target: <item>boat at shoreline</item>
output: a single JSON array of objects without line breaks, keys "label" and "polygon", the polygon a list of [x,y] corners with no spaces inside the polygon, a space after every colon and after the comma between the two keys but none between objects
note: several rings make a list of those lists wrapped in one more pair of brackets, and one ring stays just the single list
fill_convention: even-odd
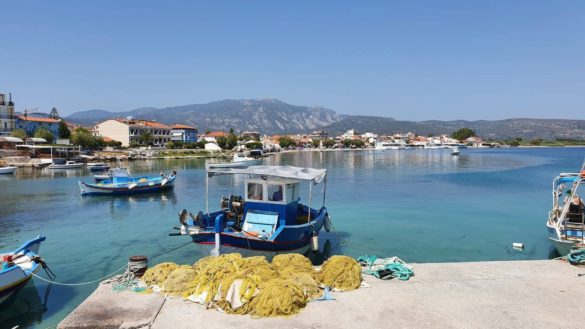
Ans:
[{"label": "boat at shoreline", "polygon": [[554,246],[556,250],[560,255],[564,256],[574,249],[581,249],[585,248],[585,212],[583,204],[583,200],[579,195],[580,190],[584,192],[583,184],[585,181],[585,162],[579,173],[562,173],[553,180],[552,188],[553,202],[552,208],[549,212],[546,224],[548,232],[548,238]]},{"label": "boat at shoreline", "polygon": [[121,168],[117,168],[110,171],[111,178],[100,181],[94,184],[86,183],[79,181],[78,183],[80,190],[82,196],[89,195],[112,195],[131,194],[151,192],[155,192],[163,190],[172,189],[176,178],[176,172],[174,171],[170,174],[166,176],[163,174],[156,176],[150,176],[130,177],[129,172]]},{"label": "boat at shoreline", "polygon": [[232,162],[221,163],[217,163],[209,164],[216,168],[240,168],[247,167],[255,165],[259,165],[263,162],[261,158],[255,158],[247,156],[243,153],[234,153],[232,157]]},{"label": "boat at shoreline", "polygon": [[14,173],[17,169],[17,167],[11,166],[2,166],[4,167],[0,167],[0,174],[14,174]]},{"label": "boat at shoreline", "polygon": [[[175,236],[186,235],[191,237],[194,243],[215,246],[215,250],[219,253],[220,248],[229,248],[257,252],[294,252],[305,253],[314,242],[322,227],[329,231],[331,223],[325,204],[325,192],[323,192],[323,205],[319,208],[311,208],[311,201],[313,186],[322,183],[326,185],[326,169],[303,168],[288,166],[253,166],[240,168],[206,165],[206,209],[194,216],[185,209],[179,214],[180,232],[169,234]],[[245,197],[235,195],[221,198],[219,211],[208,212],[209,178],[220,175],[245,175]],[[301,204],[299,196],[301,180],[309,183],[309,197],[307,205]]]},{"label": "boat at shoreline", "polygon": [[77,169],[82,168],[83,164],[84,163],[80,163],[73,161],[65,161],[65,159],[53,159],[53,162],[46,168],[51,169]]},{"label": "boat at shoreline", "polygon": [[41,242],[45,241],[45,236],[39,236],[24,243],[18,248],[11,252],[1,253],[0,256],[2,259],[0,266],[0,304],[6,300],[20,289],[25,286],[32,276],[35,273],[42,267],[40,263],[38,254]]},{"label": "boat at shoreline", "polygon": [[89,162],[91,163],[87,163],[87,167],[90,171],[94,172],[95,171],[105,171],[110,169],[111,168],[104,163],[102,162]]},{"label": "boat at shoreline", "polygon": [[460,153],[459,147],[452,147],[451,150],[451,155],[459,155]]}]

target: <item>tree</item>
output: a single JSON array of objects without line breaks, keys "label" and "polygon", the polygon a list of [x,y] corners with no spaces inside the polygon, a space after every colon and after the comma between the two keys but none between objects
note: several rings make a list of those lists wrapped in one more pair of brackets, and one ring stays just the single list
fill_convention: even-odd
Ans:
[{"label": "tree", "polygon": [[284,136],[279,138],[279,144],[281,148],[285,149],[287,148],[296,146],[296,142],[291,138],[287,136]]},{"label": "tree", "polygon": [[59,124],[59,138],[67,139],[70,138],[71,134],[71,133],[67,125],[64,121],[60,121]]},{"label": "tree", "polygon": [[36,129],[34,133],[34,137],[38,138],[42,138],[46,140],[48,144],[49,143],[52,143],[54,139],[54,135],[46,128],[44,127],[40,127]]},{"label": "tree", "polygon": [[23,139],[23,140],[27,138],[27,134],[26,134],[25,130],[21,129],[16,129],[11,132],[11,136],[14,137],[18,138]]},{"label": "tree", "polygon": [[322,144],[323,144],[323,147],[328,148],[332,148],[335,144],[335,140],[331,139],[325,139]]},{"label": "tree", "polygon": [[530,144],[533,145],[537,146],[542,144],[543,140],[544,139],[538,138],[532,140],[531,139]]},{"label": "tree", "polygon": [[152,135],[150,132],[146,132],[146,133],[141,134],[139,140],[140,140],[140,144],[145,145],[150,145],[152,141]]},{"label": "tree", "polygon": [[172,141],[170,141],[166,143],[166,147],[167,149],[171,149],[175,148],[175,143]]},{"label": "tree", "polygon": [[313,147],[316,148],[320,146],[321,144],[320,140],[316,139],[313,139],[312,142]]},{"label": "tree", "polygon": [[468,128],[462,128],[458,130],[454,132],[453,131],[452,138],[459,140],[460,141],[461,141],[465,140],[470,137],[474,137],[477,136],[475,132],[472,130]]},{"label": "tree", "polygon": [[250,143],[246,143],[246,148],[250,150],[260,149],[261,150],[263,148],[263,144],[260,142],[248,142]]},{"label": "tree", "polygon": [[53,119],[59,119],[60,117],[58,110],[57,110],[54,106],[50,112],[49,117]]},{"label": "tree", "polygon": [[[226,140],[226,148],[231,150],[232,149],[237,146],[238,138],[233,132],[230,132],[227,137]],[[234,129],[230,130],[233,131],[233,130]]]},{"label": "tree", "polygon": [[342,142],[342,143],[344,147],[344,148],[348,148],[351,147],[352,143],[352,140],[350,139],[344,139]]},{"label": "tree", "polygon": [[225,149],[226,149],[227,143],[227,138],[224,136],[220,136],[216,138],[217,143],[220,148]]},{"label": "tree", "polygon": [[232,128],[230,128],[229,132],[230,134],[234,134],[234,129]]},{"label": "tree", "polygon": [[92,135],[87,129],[83,128],[79,128],[70,136],[70,140],[73,144],[78,145],[84,148],[97,149],[103,147],[105,144],[102,138],[97,136]]}]

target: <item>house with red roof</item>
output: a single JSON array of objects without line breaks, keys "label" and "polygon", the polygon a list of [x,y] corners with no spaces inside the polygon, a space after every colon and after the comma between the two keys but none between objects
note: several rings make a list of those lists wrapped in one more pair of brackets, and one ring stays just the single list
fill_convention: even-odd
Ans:
[{"label": "house with red roof", "polygon": [[96,131],[99,136],[106,137],[122,143],[122,145],[127,147],[133,144],[137,144],[142,145],[146,144],[154,146],[163,146],[171,140],[171,127],[161,123],[153,121],[133,119],[110,119],[96,125]]},{"label": "house with red roof", "polygon": [[186,143],[193,143],[197,142],[197,138],[198,128],[187,125],[180,124],[176,124],[171,126],[171,141],[178,141]]}]

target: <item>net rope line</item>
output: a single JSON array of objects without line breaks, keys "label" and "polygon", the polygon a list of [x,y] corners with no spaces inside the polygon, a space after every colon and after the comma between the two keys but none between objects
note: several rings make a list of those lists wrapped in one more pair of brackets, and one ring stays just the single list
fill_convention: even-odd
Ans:
[{"label": "net rope line", "polygon": [[[40,276],[33,272],[31,272],[32,276],[46,282],[62,286],[80,286],[84,285],[93,284],[110,278],[121,271],[125,269],[129,272],[132,265],[128,264],[124,264],[124,265],[113,272],[105,276],[98,279],[85,282],[77,283],[67,283],[52,281]],[[192,240],[186,243],[174,248],[154,256],[150,259],[154,259],[156,258],[177,250],[187,245],[192,243]]]}]

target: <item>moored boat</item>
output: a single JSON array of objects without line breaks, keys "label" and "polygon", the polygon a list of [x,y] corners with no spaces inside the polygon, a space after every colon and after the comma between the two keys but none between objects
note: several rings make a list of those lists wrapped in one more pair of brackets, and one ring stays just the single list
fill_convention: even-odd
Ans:
[{"label": "moored boat", "polygon": [[46,239],[43,235],[26,242],[12,252],[0,253],[2,260],[0,266],[0,304],[20,289],[29,281],[33,274],[37,272],[41,267],[38,256],[40,245]]},{"label": "moored boat", "polygon": [[[315,240],[322,227],[330,230],[331,224],[325,204],[325,186],[323,192],[323,205],[319,208],[311,208],[311,199],[314,184],[326,183],[326,169],[303,168],[288,166],[252,166],[244,168],[238,168],[207,165],[206,186],[206,206],[205,213],[201,211],[195,216],[183,210],[179,217],[181,225],[180,232],[170,235],[189,235],[196,244],[214,245],[217,252],[223,247],[260,252],[303,252],[308,250],[311,242]],[[208,178],[218,175],[241,175],[246,177],[244,197],[233,195],[228,198],[222,197],[220,210],[209,213],[208,200]],[[309,197],[306,205],[300,203],[300,185],[302,181],[309,183]]]},{"label": "moored boat", "polygon": [[94,184],[86,183],[79,181],[78,184],[82,195],[109,195],[132,194],[151,192],[155,192],[168,189],[172,189],[176,176],[176,172],[173,171],[172,173],[166,176],[162,174],[158,176],[150,176],[130,177],[128,172],[121,168],[117,168],[110,171],[110,178],[102,180]]},{"label": "moored boat", "polygon": [[583,200],[578,194],[584,190],[583,185],[585,181],[585,162],[579,173],[562,173],[553,180],[552,188],[553,200],[552,208],[549,212],[548,219],[546,224],[548,231],[548,238],[554,246],[557,252],[562,256],[566,255],[573,249],[581,249],[585,248],[585,214]]},{"label": "moored boat", "polygon": [[102,162],[89,162],[91,163],[87,163],[87,168],[91,171],[105,171],[110,169],[111,168],[104,163]]},{"label": "moored boat", "polygon": [[451,155],[459,155],[460,153],[459,147],[452,147],[451,150]]},{"label": "moored boat", "polygon": [[0,167],[0,174],[13,174],[17,169],[17,167],[11,166],[2,166],[4,167]]},{"label": "moored boat", "polygon": [[232,162],[220,163],[214,163],[210,165],[216,168],[240,168],[252,166],[261,164],[262,162],[261,158],[255,158],[247,156],[243,153],[234,153],[232,158]]},{"label": "moored boat", "polygon": [[73,161],[66,161],[63,159],[54,159],[52,164],[51,164],[46,168],[51,169],[77,169],[82,168],[83,164],[84,163],[80,163]]}]

